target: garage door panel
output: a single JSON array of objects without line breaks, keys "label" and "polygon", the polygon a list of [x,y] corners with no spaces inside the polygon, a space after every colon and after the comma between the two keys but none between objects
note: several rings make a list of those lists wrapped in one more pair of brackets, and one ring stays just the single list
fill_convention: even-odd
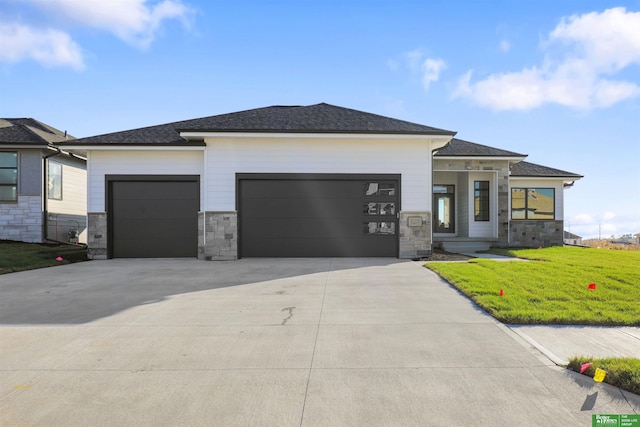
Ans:
[{"label": "garage door panel", "polygon": [[137,199],[141,198],[152,199],[162,199],[169,198],[172,200],[189,200],[193,198],[192,192],[188,191],[185,192],[184,189],[190,186],[188,181],[171,182],[167,181],[120,181],[112,183],[113,189],[115,193],[113,198],[122,199]]},{"label": "garage door panel", "polygon": [[326,238],[357,237],[361,237],[363,224],[360,220],[335,221],[330,218],[300,219],[292,218],[250,218],[243,220],[242,224],[243,230],[247,229],[251,231],[251,238],[289,238],[298,237],[303,238],[322,237]]},{"label": "garage door panel", "polygon": [[116,201],[113,212],[117,216],[124,218],[149,219],[150,220],[157,219],[174,218],[193,219],[199,209],[194,202],[188,206],[182,205],[177,207],[177,203],[181,204],[186,203],[173,200],[160,200],[138,199],[138,200]]},{"label": "garage door panel", "polygon": [[348,218],[353,216],[353,212],[363,209],[362,203],[358,200],[340,199],[311,199],[285,198],[280,197],[271,199],[248,199],[243,201],[244,218],[316,218],[320,217],[335,218]]},{"label": "garage door panel", "polygon": [[160,237],[164,239],[172,239],[197,236],[197,230],[189,229],[193,220],[183,220],[167,219],[159,220],[134,219],[130,220],[119,220],[117,228],[114,228],[113,237],[120,240],[130,239],[133,236],[138,239],[157,239]]},{"label": "garage door panel", "polygon": [[199,185],[197,180],[179,180],[173,181],[169,178],[155,181],[117,180],[110,184],[111,254],[116,257],[197,257],[197,227],[199,204]]},{"label": "garage door panel", "polygon": [[253,198],[266,199],[282,197],[284,194],[289,198],[307,199],[310,198],[351,198],[347,195],[361,190],[361,184],[358,182],[352,182],[340,180],[255,180],[253,181],[243,181],[242,194],[243,199],[249,199]]},{"label": "garage door panel", "polygon": [[119,243],[118,250],[118,257],[123,258],[172,258],[185,257],[184,253],[191,247],[193,242],[188,238],[179,238],[173,240],[171,245],[165,244],[165,238],[161,239],[146,239],[144,242],[139,239],[133,239],[123,240]]},{"label": "garage door panel", "polygon": [[364,242],[353,241],[336,241],[335,239],[325,238],[288,239],[278,238],[271,238],[269,239],[256,239],[251,241],[246,249],[251,253],[256,253],[262,251],[267,251],[267,255],[262,256],[277,257],[360,257],[364,256],[371,257],[384,257],[395,256],[395,254],[390,254],[389,247],[394,245],[394,239],[384,242],[379,241],[373,242],[367,242],[366,247]]}]

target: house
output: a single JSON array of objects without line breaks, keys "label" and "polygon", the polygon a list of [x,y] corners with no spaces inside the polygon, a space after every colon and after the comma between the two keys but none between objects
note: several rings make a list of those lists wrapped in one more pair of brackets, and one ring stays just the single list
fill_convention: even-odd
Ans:
[{"label": "house", "polygon": [[582,237],[565,230],[564,232],[563,239],[564,244],[569,245],[574,245],[581,246],[582,244]]},{"label": "house", "polygon": [[48,240],[64,242],[86,242],[86,160],[82,157],[57,148],[52,144],[73,139],[69,135],[32,118],[0,118],[0,239],[40,243]]},{"label": "house", "polygon": [[487,249],[491,246],[506,247],[534,247],[563,245],[564,190],[572,186],[574,182],[583,177],[577,174],[523,161],[527,155],[452,138],[449,144],[436,152],[433,159],[433,239],[435,244],[451,252],[471,252]]},{"label": "house", "polygon": [[476,246],[534,246],[562,244],[564,190],[581,176],[522,161],[527,156],[452,138],[455,132],[322,103],[308,106],[273,106],[84,138],[57,144],[65,149],[88,152],[88,255],[96,260],[114,257],[197,257],[204,260],[234,260],[240,257],[384,257],[417,258],[430,255],[434,246],[455,247],[455,242]]}]

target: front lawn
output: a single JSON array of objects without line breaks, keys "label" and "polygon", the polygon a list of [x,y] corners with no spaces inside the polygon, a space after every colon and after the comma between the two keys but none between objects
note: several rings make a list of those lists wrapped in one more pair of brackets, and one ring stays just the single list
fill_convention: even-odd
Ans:
[{"label": "front lawn", "polygon": [[[87,250],[83,246],[52,244],[44,244],[17,242],[13,241],[0,240],[0,274],[4,274],[14,272],[65,264],[87,260]],[[63,259],[60,261],[56,260],[59,256]]]},{"label": "front lawn", "polygon": [[[426,266],[439,274],[493,316],[502,322],[512,324],[565,324],[588,325],[640,325],[640,251],[619,251],[604,249],[568,247],[550,247],[552,248],[513,250],[502,253],[530,260],[529,262],[501,262],[476,258],[464,263],[430,262]],[[589,284],[595,284],[595,289],[589,289]],[[502,288],[504,296],[499,296]]]}]

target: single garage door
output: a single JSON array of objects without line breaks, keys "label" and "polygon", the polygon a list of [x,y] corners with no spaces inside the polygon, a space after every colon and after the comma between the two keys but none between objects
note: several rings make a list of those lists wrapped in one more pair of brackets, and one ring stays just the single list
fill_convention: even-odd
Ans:
[{"label": "single garage door", "polygon": [[238,174],[240,255],[244,257],[398,257],[397,214],[399,208],[400,175],[319,175],[297,174],[272,175],[268,174]]},{"label": "single garage door", "polygon": [[198,178],[156,177],[154,178],[128,178],[108,179],[109,194],[110,242],[110,252],[113,257],[127,258],[150,257],[164,258],[175,257],[197,257],[198,212],[199,208],[199,183]]}]

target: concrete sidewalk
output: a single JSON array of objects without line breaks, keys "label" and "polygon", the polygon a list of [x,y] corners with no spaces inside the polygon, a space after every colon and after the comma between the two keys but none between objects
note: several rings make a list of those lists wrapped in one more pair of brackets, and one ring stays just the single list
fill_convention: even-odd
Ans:
[{"label": "concrete sidewalk", "polygon": [[509,325],[509,328],[543,353],[551,360],[558,365],[567,365],[570,358],[577,356],[584,356],[597,358],[616,357],[640,358],[640,327],[601,327],[556,325],[558,326],[536,325]]},{"label": "concrete sidewalk", "polygon": [[0,425],[95,426],[130,425],[284,426],[561,425],[591,425],[591,414],[627,414],[640,412],[640,397],[557,367],[518,334],[493,319],[420,263],[386,259],[246,259],[235,262],[205,262],[193,260],[123,260],[95,261],[0,276]]}]

